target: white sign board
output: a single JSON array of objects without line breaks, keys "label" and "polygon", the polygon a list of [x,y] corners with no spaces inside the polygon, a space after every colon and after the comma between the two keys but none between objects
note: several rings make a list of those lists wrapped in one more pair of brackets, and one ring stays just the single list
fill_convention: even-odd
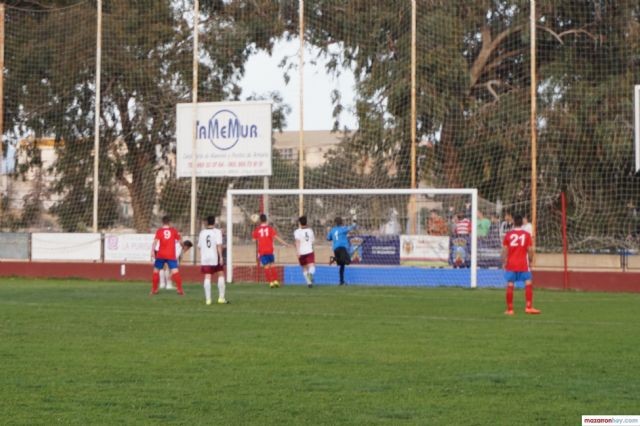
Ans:
[{"label": "white sign board", "polygon": [[101,261],[101,233],[32,233],[31,254],[32,260],[60,260]]},{"label": "white sign board", "polygon": [[414,235],[400,235],[400,263],[406,265],[417,265],[444,266],[448,265],[450,237],[446,236]]},{"label": "white sign board", "polygon": [[215,103],[177,104],[176,132],[177,171],[177,177],[192,177],[192,153],[194,131],[197,132],[196,149],[196,177],[244,176],[270,176],[272,172],[271,154],[272,150],[271,102],[216,102]]},{"label": "white sign board", "polygon": [[104,241],[104,261],[151,262],[151,249],[154,238],[154,234],[106,234]]}]

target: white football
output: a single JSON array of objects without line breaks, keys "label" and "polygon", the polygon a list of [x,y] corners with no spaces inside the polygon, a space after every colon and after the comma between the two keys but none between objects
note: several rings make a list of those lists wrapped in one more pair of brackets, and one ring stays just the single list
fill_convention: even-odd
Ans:
[{"label": "white football", "polygon": [[259,214],[255,213],[250,216],[251,223],[257,223],[259,220]]}]

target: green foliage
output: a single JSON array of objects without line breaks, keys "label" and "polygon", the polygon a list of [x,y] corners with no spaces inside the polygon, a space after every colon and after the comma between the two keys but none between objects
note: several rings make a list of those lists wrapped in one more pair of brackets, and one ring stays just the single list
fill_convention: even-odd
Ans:
[{"label": "green foliage", "polygon": [[[537,2],[537,112],[538,154],[537,187],[539,228],[547,229],[536,242],[549,248],[558,247],[559,192],[568,193],[572,246],[587,248],[593,239],[621,246],[636,229],[634,215],[640,207],[640,178],[633,176],[630,87],[640,79],[640,6],[635,1],[587,2],[572,0],[545,0]],[[478,187],[482,198],[527,210],[531,208],[530,44],[528,0],[448,2],[421,0],[417,1],[417,142],[427,142],[418,148],[418,180],[435,187]],[[170,206],[171,193],[189,199],[186,184],[173,181],[169,170],[174,152],[175,103],[189,101],[192,84],[191,2],[105,0],[101,140],[107,145],[100,153],[102,186],[109,192],[118,184],[127,188],[134,211],[134,228],[146,232],[151,227],[154,205],[184,220],[188,205]],[[328,162],[317,170],[306,170],[305,187],[408,187],[411,182],[411,2],[378,0],[305,0],[305,41],[317,47],[329,73],[354,72],[358,128],[346,134],[344,144],[327,156]],[[30,130],[38,136],[53,135],[60,141],[57,193],[84,213],[88,202],[90,148],[69,154],[63,151],[93,139],[94,23],[95,3],[87,2],[68,10],[67,22],[46,13],[23,14],[7,9],[8,22],[16,28],[21,48],[11,50],[6,75],[6,128],[18,136]],[[239,84],[248,57],[260,50],[271,52],[276,41],[298,36],[298,2],[290,0],[201,1],[200,61],[198,88],[200,101],[240,100]],[[201,183],[198,214],[219,207],[222,188],[231,182],[236,188],[262,187],[260,178],[239,178]],[[297,165],[280,162],[276,157],[271,188],[297,188]],[[282,128],[287,110],[278,94],[252,94],[250,99],[271,98],[276,102],[274,129]],[[13,0],[8,5],[44,9],[76,2]],[[333,92],[335,130],[340,130],[339,114],[344,111],[341,94]],[[81,40],[70,55],[55,55],[71,40]],[[285,81],[298,58],[283,58]],[[61,37],[36,38],[33,27],[45,34],[65,34]],[[37,155],[27,152],[34,168],[39,166]],[[166,188],[157,201],[156,186]]]},{"label": "green foliage", "polygon": [[[169,215],[172,219],[172,222],[180,229],[185,230],[189,229],[190,219],[190,203],[175,203],[175,199],[178,198],[185,200],[190,200],[191,188],[191,179],[183,178],[185,179],[174,179],[168,180],[162,192],[160,200],[160,207],[164,213]],[[222,204],[230,179],[226,178],[198,178],[197,187],[197,199],[196,203],[197,209],[196,217],[202,219],[210,215],[218,216],[222,210]]]},{"label": "green foliage", "polygon": [[[612,245],[626,245],[626,236],[635,229],[630,216],[640,203],[640,180],[633,176],[631,157],[630,89],[639,78],[637,58],[640,54],[639,5],[635,2],[595,2],[587,4],[570,0],[550,0],[537,3],[538,125],[538,192],[540,229],[549,229],[536,242],[541,245],[559,247],[557,198],[562,190],[568,193],[575,248],[582,247],[592,238],[611,239]],[[435,187],[478,187],[483,198],[530,210],[531,190],[530,69],[529,1],[509,2],[417,2],[417,137],[430,143],[418,153],[423,158],[419,178]],[[351,135],[339,156],[350,158],[345,152],[353,152],[351,164],[343,164],[350,171],[359,158],[397,171],[397,183],[387,182],[390,186],[409,186],[409,113],[409,2],[357,1],[320,1],[306,3],[308,39],[329,58],[329,70],[338,74],[344,66],[353,69],[357,82],[357,102],[358,130]],[[381,186],[375,174],[370,175],[372,186]],[[340,96],[336,96],[336,111],[340,112]],[[331,49],[337,43],[344,48]]]},{"label": "green foliage", "polygon": [[[115,196],[116,183],[126,188],[133,208],[133,225],[140,233],[150,230],[156,197],[155,190],[159,172],[166,172],[170,165],[168,159],[175,150],[175,103],[190,101],[192,77],[192,33],[189,19],[192,3],[179,4],[168,0],[141,2],[113,0],[104,3],[100,138],[100,183],[107,200]],[[81,4],[60,13],[30,14],[8,9],[9,20],[22,28],[18,37],[21,48],[14,49],[20,56],[8,61],[8,128],[47,136],[54,135],[58,141],[56,171],[59,179],[53,190],[64,199],[53,209],[66,229],[77,229],[88,226],[86,211],[91,207],[91,179],[95,97],[95,12],[89,4]],[[249,3],[253,9],[250,16],[239,2],[228,4],[212,2],[204,5],[200,43],[203,53],[198,88],[200,101],[214,101],[237,98],[240,92],[237,81],[243,73],[244,62],[252,51],[250,45],[266,48],[272,43],[271,36],[263,31],[282,18],[273,2]],[[69,40],[84,43],[70,55],[60,55]],[[284,123],[283,105],[276,108],[277,129]],[[113,223],[113,215],[99,219],[104,224]],[[220,203],[218,199],[204,204],[207,209]],[[40,33],[57,34],[62,36],[39,38]],[[78,214],[76,218],[67,218],[74,208]],[[41,32],[31,34],[29,28],[38,27]],[[28,167],[40,167],[31,156],[34,161]],[[273,30],[282,31],[285,27],[277,26]],[[277,102],[279,98],[277,94],[270,94]],[[272,18],[265,21],[265,13]]]}]

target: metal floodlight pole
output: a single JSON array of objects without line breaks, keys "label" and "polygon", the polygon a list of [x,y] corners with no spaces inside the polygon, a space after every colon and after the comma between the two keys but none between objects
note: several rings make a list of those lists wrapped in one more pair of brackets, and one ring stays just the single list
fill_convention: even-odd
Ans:
[{"label": "metal floodlight pole", "polygon": [[[299,36],[300,40],[299,55],[299,110],[299,151],[298,155],[299,159],[299,188],[300,190],[304,189],[304,46],[304,0],[299,0]],[[304,201],[303,194],[299,194],[299,214],[304,215]]]},{"label": "metal floodlight pole", "polygon": [[98,201],[99,195],[99,164],[100,142],[100,117],[101,111],[100,107],[101,101],[101,63],[102,41],[102,0],[97,0],[97,19],[96,42],[96,69],[95,84],[96,88],[95,105],[94,130],[94,153],[93,188],[93,224],[92,228],[94,233],[98,231],[98,209],[99,205]]},{"label": "metal floodlight pole", "polygon": [[535,0],[530,0],[530,49],[531,63],[530,74],[531,86],[530,90],[531,94],[531,112],[530,119],[531,141],[531,218],[532,230],[534,241],[537,233],[537,107],[536,96],[537,90],[536,59],[536,4]]},{"label": "metal floodlight pole", "polygon": [[[197,119],[198,87],[198,79],[199,49],[198,45],[199,39],[198,35],[199,17],[199,0],[194,0],[193,35],[193,71],[192,94],[192,140],[191,175],[191,198],[190,221],[190,230],[189,234],[192,239],[195,237],[196,227],[197,197],[197,185],[196,181],[197,171],[197,131],[196,127]],[[195,254],[195,246],[193,253]],[[194,260],[195,255],[192,255]]]},{"label": "metal floodlight pole", "polygon": [[[416,82],[417,54],[416,50],[417,32],[417,9],[416,0],[411,0],[412,15],[411,20],[411,121],[410,125],[411,127],[410,135],[411,141],[411,189],[416,189],[417,185],[416,166],[416,149],[417,127],[416,87]],[[410,199],[409,219],[410,227],[410,231],[413,235],[417,233],[417,207],[416,196],[414,193]]]},{"label": "metal floodlight pole", "polygon": [[6,164],[3,153],[3,143],[4,124],[3,120],[4,116],[4,56],[5,32],[5,4],[0,2],[0,163],[0,175],[2,176],[3,190],[6,189]]},{"label": "metal floodlight pole", "polygon": [[635,171],[636,173],[640,172],[640,85],[634,85],[634,140],[635,162]]},{"label": "metal floodlight pole", "polygon": [[416,0],[411,0],[412,10],[411,33],[411,134],[411,188],[415,190],[417,181],[416,176],[416,148],[417,126],[416,88],[417,84],[416,83],[417,54],[416,50],[417,30],[417,11]]}]

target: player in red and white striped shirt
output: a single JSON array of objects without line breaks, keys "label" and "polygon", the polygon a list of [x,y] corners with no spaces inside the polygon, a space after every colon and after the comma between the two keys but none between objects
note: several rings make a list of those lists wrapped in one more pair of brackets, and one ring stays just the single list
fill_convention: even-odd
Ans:
[{"label": "player in red and white striped shirt", "polygon": [[501,256],[505,273],[505,280],[507,281],[506,298],[507,309],[505,315],[514,315],[513,304],[513,298],[515,282],[525,281],[525,298],[526,300],[525,313],[530,314],[541,314],[540,310],[533,308],[533,298],[532,275],[530,269],[530,265],[533,261],[534,252],[531,234],[522,229],[523,219],[519,214],[513,217],[515,228],[507,232],[504,238]]},{"label": "player in red and white striped shirt", "polygon": [[458,219],[454,226],[454,235],[471,235],[471,222],[469,218],[463,213],[458,213],[457,218]]}]

